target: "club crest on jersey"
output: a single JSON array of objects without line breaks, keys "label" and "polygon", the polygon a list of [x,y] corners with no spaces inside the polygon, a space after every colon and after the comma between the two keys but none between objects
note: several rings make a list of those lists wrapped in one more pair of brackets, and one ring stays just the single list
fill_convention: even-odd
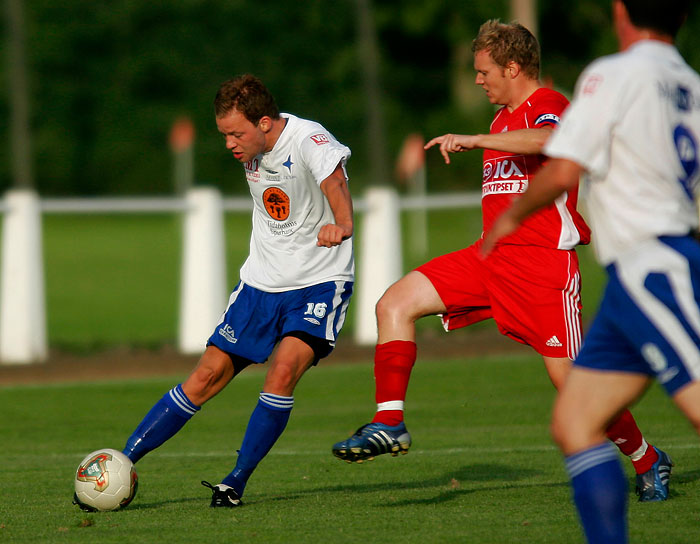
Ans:
[{"label": "club crest on jersey", "polygon": [[310,136],[311,140],[317,145],[322,145],[330,143],[330,139],[329,139],[328,135],[322,133]]},{"label": "club crest on jersey", "polygon": [[270,216],[277,221],[284,221],[289,217],[290,209],[290,198],[283,190],[277,187],[270,187],[264,191],[262,198],[264,207]]}]

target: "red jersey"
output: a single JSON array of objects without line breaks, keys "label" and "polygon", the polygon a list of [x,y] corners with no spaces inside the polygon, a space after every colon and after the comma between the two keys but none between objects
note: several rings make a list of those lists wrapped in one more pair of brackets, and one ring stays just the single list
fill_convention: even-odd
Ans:
[{"label": "red jersey", "polygon": [[[483,155],[482,214],[484,232],[488,231],[497,217],[509,207],[514,198],[526,190],[530,180],[547,159],[544,155],[524,155],[486,149]],[[500,241],[505,244],[531,245],[557,249],[571,249],[578,244],[590,243],[590,229],[576,209],[578,191],[577,187],[560,196],[555,202],[527,218],[515,232]],[[557,125],[563,112],[568,105],[568,100],[561,94],[548,88],[539,88],[527,100],[511,113],[505,106],[497,111],[490,128],[491,134],[527,128],[539,128]]]}]

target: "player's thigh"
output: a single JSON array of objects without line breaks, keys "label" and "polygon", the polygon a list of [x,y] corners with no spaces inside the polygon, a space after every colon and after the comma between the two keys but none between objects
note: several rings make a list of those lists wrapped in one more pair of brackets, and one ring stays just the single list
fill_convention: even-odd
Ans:
[{"label": "player's thigh", "polygon": [[618,415],[640,397],[649,385],[650,379],[648,375],[626,372],[596,370],[573,365],[556,399],[552,419],[552,433],[555,440],[567,456],[588,448],[605,440],[605,431]]},{"label": "player's thigh", "polygon": [[685,415],[694,427],[699,435],[700,433],[700,381],[695,381],[678,390],[673,397],[674,401]]},{"label": "player's thigh", "polygon": [[377,304],[376,311],[380,320],[392,317],[401,317],[412,320],[428,315],[432,315],[446,311],[445,306],[432,282],[421,272],[413,270],[389,287]]},{"label": "player's thigh", "polygon": [[572,361],[567,357],[551,357],[543,356],[543,361],[550,380],[555,388],[558,390],[562,387],[572,366]]}]

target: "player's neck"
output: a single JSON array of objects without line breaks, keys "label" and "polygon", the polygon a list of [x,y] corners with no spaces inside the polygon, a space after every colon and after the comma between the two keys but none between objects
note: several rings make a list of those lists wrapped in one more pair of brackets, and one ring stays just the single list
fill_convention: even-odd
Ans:
[{"label": "player's neck", "polygon": [[265,152],[271,151],[274,147],[286,125],[288,119],[284,117],[280,117],[277,119],[272,119],[272,127],[266,135],[266,141]]},{"label": "player's neck", "polygon": [[624,51],[636,43],[646,40],[653,40],[672,45],[674,41],[672,37],[650,30],[635,29],[625,35],[621,35],[619,39],[620,46],[620,50]]},{"label": "player's neck", "polygon": [[528,79],[523,81],[514,87],[511,99],[507,104],[505,104],[509,112],[513,112],[519,107],[537,90],[543,86],[538,79]]}]

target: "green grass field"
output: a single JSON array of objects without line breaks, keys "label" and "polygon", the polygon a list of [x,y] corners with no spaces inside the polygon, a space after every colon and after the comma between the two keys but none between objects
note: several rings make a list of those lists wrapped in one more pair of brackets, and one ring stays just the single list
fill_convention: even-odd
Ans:
[{"label": "green grass field", "polygon": [[[393,458],[384,456],[363,465],[347,464],[331,457],[330,446],[368,420],[373,410],[373,378],[369,363],[322,364],[308,373],[297,388],[295,407],[287,431],[250,480],[242,508],[222,511],[208,508],[210,492],[199,484],[202,479],[216,482],[229,471],[263,380],[263,368],[249,369],[206,406],[177,436],[137,464],[141,484],[136,499],[127,509],[113,513],[86,514],[71,504],[74,469],[85,454],[100,447],[120,447],[148,408],[178,379],[5,387],[0,389],[0,490],[0,542],[24,543],[225,542],[374,542],[575,543],[583,540],[570,499],[570,491],[561,458],[549,439],[547,425],[553,393],[537,356],[510,355],[468,360],[418,360],[407,398],[407,421],[415,442],[408,456]],[[654,386],[634,411],[648,440],[666,449],[675,461],[670,501],[656,504],[638,504],[630,492],[631,541],[635,543],[697,543],[700,527],[697,498],[700,493],[699,440],[662,392]],[[631,465],[624,461],[632,487]]]}]

